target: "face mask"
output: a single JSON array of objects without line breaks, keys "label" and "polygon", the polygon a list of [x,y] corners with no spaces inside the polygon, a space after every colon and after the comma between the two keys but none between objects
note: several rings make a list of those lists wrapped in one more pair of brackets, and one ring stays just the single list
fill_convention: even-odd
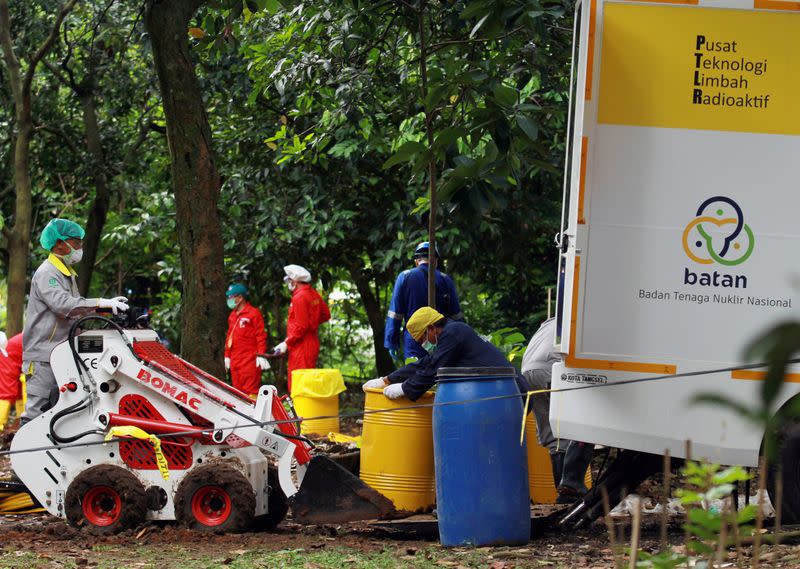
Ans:
[{"label": "face mask", "polygon": [[61,257],[65,264],[70,265],[76,264],[81,261],[83,253],[83,249],[75,249],[67,243],[70,248],[71,252]]},{"label": "face mask", "polygon": [[294,281],[288,281],[287,284],[287,286],[290,291],[294,291],[295,290],[297,285],[296,284]]},{"label": "face mask", "polygon": [[228,298],[226,302],[229,309],[233,309],[235,308],[237,304],[235,299],[233,298]]},{"label": "face mask", "polygon": [[423,349],[430,354],[431,353],[433,353],[436,349],[437,345],[433,343],[428,340],[427,331],[426,333],[425,340],[422,344]]}]

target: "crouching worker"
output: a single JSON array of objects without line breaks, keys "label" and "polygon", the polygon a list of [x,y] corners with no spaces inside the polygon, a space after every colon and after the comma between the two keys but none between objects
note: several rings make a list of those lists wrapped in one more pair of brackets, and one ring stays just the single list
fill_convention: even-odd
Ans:
[{"label": "crouching worker", "polygon": [[40,245],[51,254],[38,268],[32,278],[23,333],[23,371],[27,377],[27,400],[21,424],[28,422],[52,407],[58,401],[59,389],[50,365],[50,355],[55,346],[67,340],[70,327],[75,320],[99,309],[109,309],[115,314],[129,310],[126,297],[103,298],[84,298],[79,294],[73,266],[81,260],[84,231],[79,225],[71,221],[57,218],[50,221],[44,229],[40,238]]},{"label": "crouching worker", "polygon": [[489,342],[480,337],[471,327],[464,323],[447,319],[440,313],[430,307],[422,307],[416,311],[406,323],[406,328],[412,338],[424,348],[427,353],[424,357],[401,368],[384,377],[370,380],[364,384],[363,388],[384,388],[384,395],[390,399],[398,399],[402,397],[415,401],[435,384],[438,370],[443,367],[509,367],[509,362],[501,351]]},{"label": "crouching worker", "polygon": [[[556,503],[561,504],[573,503],[588,491],[584,483],[586,471],[591,461],[594,448],[591,444],[555,438],[549,421],[550,401],[550,393],[543,393],[531,396],[531,404],[537,428],[537,438],[540,445],[549,451],[554,482],[558,492]],[[554,349],[556,323],[554,317],[542,322],[540,327],[531,339],[523,357],[521,369],[525,384],[522,390],[531,391],[550,389],[551,384],[552,365],[561,359]]]}]

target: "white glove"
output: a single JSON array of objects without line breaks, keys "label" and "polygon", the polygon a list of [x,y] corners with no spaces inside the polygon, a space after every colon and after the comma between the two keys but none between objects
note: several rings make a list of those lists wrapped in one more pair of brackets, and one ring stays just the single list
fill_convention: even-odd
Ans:
[{"label": "white glove", "polygon": [[279,355],[283,354],[287,352],[287,345],[285,341],[284,341],[275,346],[273,352],[275,355]]},{"label": "white glove", "polygon": [[393,383],[384,389],[383,393],[388,399],[393,400],[399,399],[405,397],[405,394],[402,388],[402,383]]},{"label": "white glove", "polygon": [[380,378],[372,379],[366,382],[362,385],[362,389],[366,392],[367,389],[371,388],[378,389],[382,389],[386,387],[386,383],[385,378],[381,377]]},{"label": "white glove", "polygon": [[256,359],[256,366],[262,370],[267,370],[271,367],[269,363],[265,357],[257,356]]},{"label": "white glove", "polygon": [[123,296],[118,296],[110,299],[106,299],[102,298],[98,300],[98,308],[111,308],[114,315],[116,315],[120,312],[127,312],[129,308],[127,303],[128,299]]},{"label": "white glove", "polygon": [[5,332],[0,331],[0,351],[4,357],[8,357],[8,354],[6,349],[8,342],[7,336]]},{"label": "white glove", "polygon": [[229,357],[225,357],[224,360],[225,369],[228,370],[230,370],[231,364],[231,360]]}]

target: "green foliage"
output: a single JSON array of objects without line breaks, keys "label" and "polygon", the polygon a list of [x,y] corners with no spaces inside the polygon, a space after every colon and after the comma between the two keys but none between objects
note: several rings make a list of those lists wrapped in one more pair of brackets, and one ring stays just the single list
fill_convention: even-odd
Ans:
[{"label": "green foliage", "polygon": [[519,370],[521,365],[521,359],[526,347],[524,335],[514,328],[502,328],[491,333],[490,338],[490,342],[500,349],[506,356],[509,362]]},{"label": "green foliage", "polygon": [[[752,477],[743,468],[736,466],[723,469],[718,465],[705,462],[687,461],[682,471],[686,485],[675,492],[687,512],[687,520],[684,526],[688,537],[687,550],[695,555],[693,559],[669,550],[652,554],[640,552],[637,567],[668,568],[684,566],[689,562],[694,566],[708,566],[720,546],[720,540],[732,535],[745,536],[752,535],[758,506],[750,505],[738,510],[732,507],[717,508],[713,503],[728,499],[735,488],[736,483],[748,480]],[[722,546],[727,548],[727,540]]]},{"label": "green foliage", "polygon": [[[570,5],[561,1],[521,0],[404,3],[345,1],[216,0],[203,4],[190,25],[191,51],[207,107],[222,185],[220,202],[227,277],[248,283],[254,303],[266,313],[272,343],[281,340],[289,298],[282,283],[282,265],[295,262],[308,267],[322,289],[346,295],[333,303],[333,321],[322,329],[322,362],[365,377],[375,373],[373,336],[380,338],[393,283],[399,271],[409,268],[412,248],[427,237],[427,161],[436,160],[439,191],[437,241],[458,288],[468,323],[483,331],[514,327],[527,335],[543,317],[547,286],[555,283],[556,252],[550,241],[558,226],[571,38]],[[79,3],[50,59],[54,67],[94,93],[104,157],[101,165],[85,149],[81,99],[47,68],[36,76],[38,131],[32,155],[36,236],[51,216],[60,215],[85,223],[95,192],[91,175],[101,168],[109,180],[111,202],[90,294],[127,293],[136,305],[153,308],[156,328],[175,345],[179,345],[181,272],[162,113],[147,39],[136,4],[89,0]],[[25,27],[19,41],[31,47],[41,41],[56,2],[17,2],[12,5],[14,23]],[[8,139],[0,140],[0,184],[7,189],[11,181]],[[425,23],[428,91],[421,90],[419,19]],[[13,127],[13,112],[5,83],[0,81],[0,124]],[[0,192],[0,208],[7,223],[13,207],[13,192]],[[427,144],[426,112],[433,132],[433,144]],[[43,257],[36,248],[33,269]],[[520,347],[507,342],[509,354]]]}]

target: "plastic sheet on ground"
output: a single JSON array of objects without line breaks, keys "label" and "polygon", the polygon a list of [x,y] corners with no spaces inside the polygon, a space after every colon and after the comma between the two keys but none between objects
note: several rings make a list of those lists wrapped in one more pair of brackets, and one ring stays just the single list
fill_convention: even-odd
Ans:
[{"label": "plastic sheet on ground", "polygon": [[[637,502],[641,502],[642,510],[642,514],[660,514],[663,508],[662,504],[656,499],[649,497],[642,497],[636,494],[629,494],[621,503],[611,510],[611,516],[623,516],[632,515],[637,506]],[[763,516],[766,518],[774,517],[775,513],[767,492],[763,491],[763,501],[760,502],[759,497],[760,491],[750,497],[750,505],[756,505],[761,503]],[[669,515],[680,515],[685,513],[685,509],[678,498],[672,497],[667,504],[667,510]],[[708,506],[712,509],[720,510],[725,507],[725,500],[713,500]],[[741,510],[745,505],[745,496],[739,494],[738,501],[738,506]]]}]

